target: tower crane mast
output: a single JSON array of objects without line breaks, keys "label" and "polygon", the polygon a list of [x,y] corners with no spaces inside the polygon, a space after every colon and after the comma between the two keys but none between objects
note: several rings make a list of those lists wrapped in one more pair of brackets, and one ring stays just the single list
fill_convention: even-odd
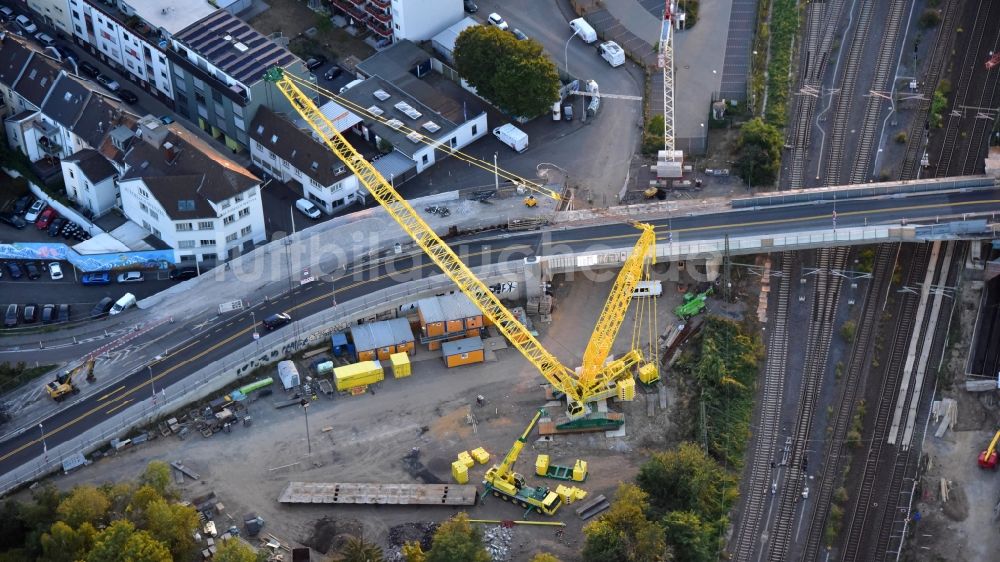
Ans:
[{"label": "tower crane mast", "polygon": [[663,94],[664,150],[658,154],[656,169],[657,176],[661,178],[676,178],[681,177],[683,168],[683,152],[677,149],[675,142],[675,122],[674,99],[675,92],[673,35],[674,13],[672,0],[666,0],[658,46],[658,65],[662,73]]}]

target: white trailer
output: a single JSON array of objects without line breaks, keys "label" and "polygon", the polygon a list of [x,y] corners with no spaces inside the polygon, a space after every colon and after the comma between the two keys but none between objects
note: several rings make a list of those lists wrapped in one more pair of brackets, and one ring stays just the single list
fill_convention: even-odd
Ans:
[{"label": "white trailer", "polygon": [[625,54],[622,48],[614,41],[608,41],[599,45],[599,49],[601,56],[613,67],[617,67],[623,65],[625,62]]},{"label": "white trailer", "polygon": [[529,140],[527,134],[516,127],[512,124],[507,124],[493,129],[493,134],[502,142],[517,152],[522,153],[527,150]]}]

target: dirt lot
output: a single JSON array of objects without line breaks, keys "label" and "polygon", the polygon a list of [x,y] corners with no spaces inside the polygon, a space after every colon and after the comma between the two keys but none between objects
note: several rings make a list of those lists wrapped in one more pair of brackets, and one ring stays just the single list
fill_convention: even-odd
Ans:
[{"label": "dirt lot", "polygon": [[[1000,403],[996,392],[969,393],[962,390],[966,362],[983,285],[975,274],[966,270],[951,332],[957,343],[948,348],[941,381],[947,388],[951,380],[954,384],[942,394],[958,401],[958,416],[954,429],[939,438],[933,437],[938,425],[932,421],[923,447],[929,466],[923,477],[914,508],[920,512],[922,519],[912,527],[903,559],[917,561],[961,560],[972,561],[996,560],[1000,545],[1000,531],[994,509],[1000,499],[1000,479],[996,473],[980,469],[977,464],[977,456],[988,444],[1000,422]],[[942,501],[940,483],[942,478],[950,483],[948,502]]]},{"label": "dirt lot", "polygon": [[[329,19],[309,9],[305,2],[297,0],[266,0],[270,8],[248,21],[256,30],[267,35],[278,31],[290,40],[289,49],[303,58],[316,54],[324,54],[332,60],[340,60],[352,55],[362,61],[374,53],[374,49],[363,41],[361,37],[356,37],[339,28],[323,23]],[[306,34],[311,28],[313,32]]]},{"label": "dirt lot", "polygon": [[[188,499],[214,490],[230,519],[216,522],[223,529],[242,520],[242,515],[253,510],[266,520],[265,530],[292,545],[308,545],[321,554],[334,552],[346,534],[361,534],[384,545],[388,556],[403,539],[419,539],[433,527],[429,524],[449,517],[457,510],[431,507],[407,508],[388,506],[283,506],[276,501],[289,481],[398,482],[450,482],[450,464],[457,452],[483,446],[496,458],[504,454],[536,409],[545,404],[538,374],[512,349],[497,350],[493,362],[447,370],[434,352],[420,351],[415,358],[412,378],[386,380],[376,391],[357,397],[339,396],[332,400],[322,396],[310,406],[308,423],[312,454],[307,454],[306,429],[302,408],[274,409],[278,392],[249,405],[254,425],[204,438],[194,432],[183,441],[175,437],[161,438],[102,460],[73,474],[54,479],[62,489],[84,482],[98,483],[136,477],[150,460],[180,461],[202,476],[199,482],[188,480],[178,486]],[[672,441],[669,408],[648,416],[647,401],[658,402],[656,394],[639,394],[634,402],[622,404],[627,419],[624,438],[611,438],[602,433],[558,437],[550,443],[529,442],[517,465],[532,484],[558,485],[532,476],[536,454],[550,453],[554,464],[572,464],[577,457],[589,461],[590,475],[581,486],[591,494],[611,496],[620,481],[631,479],[646,456],[646,447],[661,447]],[[578,362],[611,283],[587,281],[580,276],[572,283],[554,282],[553,289],[557,302],[551,325],[537,324],[544,344],[568,365]],[[568,505],[555,518],[568,524],[563,535],[548,527],[518,527],[513,530],[509,560],[526,560],[539,550],[550,551],[566,562],[579,559],[583,524]],[[524,513],[492,498],[468,511],[474,519],[519,519]],[[657,303],[660,331],[664,333],[674,319],[671,310],[681,300],[674,283],[664,283],[664,294]],[[476,465],[470,472],[470,483],[479,483],[488,465]],[[619,345],[629,342],[631,319],[627,317]],[[486,406],[475,406],[477,393],[486,396]],[[476,420],[475,426],[468,423],[470,413]]]}]

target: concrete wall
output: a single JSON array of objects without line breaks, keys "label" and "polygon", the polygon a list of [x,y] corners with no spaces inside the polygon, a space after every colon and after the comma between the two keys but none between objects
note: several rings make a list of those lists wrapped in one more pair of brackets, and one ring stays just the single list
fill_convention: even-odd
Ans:
[{"label": "concrete wall", "polygon": [[395,40],[409,39],[415,42],[429,39],[464,17],[463,0],[391,0],[391,11]]}]

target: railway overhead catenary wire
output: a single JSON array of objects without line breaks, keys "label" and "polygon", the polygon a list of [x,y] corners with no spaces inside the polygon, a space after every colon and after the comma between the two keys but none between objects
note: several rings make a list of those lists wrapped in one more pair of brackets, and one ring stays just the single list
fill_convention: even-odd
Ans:
[{"label": "railway overhead catenary wire", "polygon": [[[616,395],[618,381],[632,377],[632,368],[646,369],[656,358],[646,361],[640,350],[632,349],[621,357],[604,365],[598,375],[590,379],[579,378],[574,371],[561,364],[517,319],[421,217],[381,174],[355,150],[333,124],[297,86],[289,74],[278,67],[267,71],[265,79],[272,83],[313,130],[356,176],[369,193],[457,287],[475,305],[542,375],[556,391],[563,393],[568,401],[566,413],[571,423],[580,421],[582,427],[600,427],[601,419],[608,420],[606,416],[591,413],[589,403]],[[650,249],[656,245],[653,227],[639,226],[644,231],[619,275],[625,281],[614,285],[626,293],[624,298],[615,301],[618,306],[628,306],[639,280],[632,272],[636,270],[642,271]],[[617,309],[615,313],[625,316],[625,309]],[[618,294],[612,294],[608,300],[618,299]]]}]

